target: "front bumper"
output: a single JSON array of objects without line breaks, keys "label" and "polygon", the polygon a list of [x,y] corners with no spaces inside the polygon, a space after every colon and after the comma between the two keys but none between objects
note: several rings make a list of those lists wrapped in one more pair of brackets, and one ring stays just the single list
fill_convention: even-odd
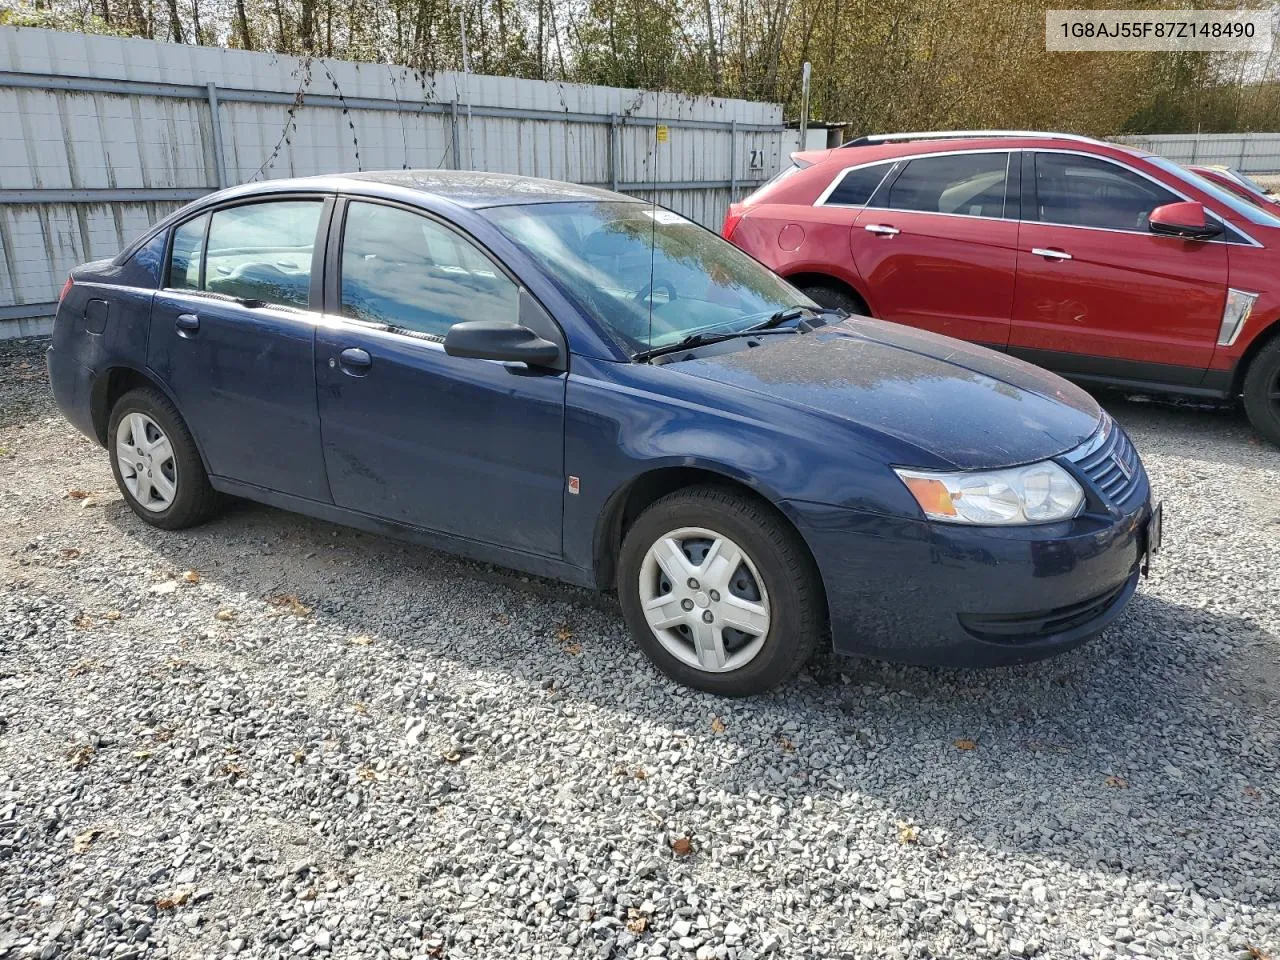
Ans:
[{"label": "front bumper", "polygon": [[784,505],[810,546],[822,574],[827,597],[835,651],[918,664],[972,666],[1017,663],[1052,655],[1085,642],[1116,620],[1135,591],[1146,552],[1146,526],[1152,510],[1144,474],[1128,501],[1137,507],[1085,513],[1071,521],[1027,527],[972,527],[874,515],[844,508],[792,501]]}]

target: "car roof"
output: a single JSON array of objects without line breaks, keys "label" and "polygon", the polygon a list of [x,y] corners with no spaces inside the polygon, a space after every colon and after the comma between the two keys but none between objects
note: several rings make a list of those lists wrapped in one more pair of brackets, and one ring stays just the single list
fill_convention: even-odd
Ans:
[{"label": "car roof", "polygon": [[355,189],[362,193],[379,193],[378,186],[389,187],[388,195],[406,190],[436,197],[469,209],[518,204],[585,201],[644,202],[606,189],[541,178],[493,172],[426,169],[395,170],[360,172],[276,180],[246,185],[218,194],[219,197],[251,196],[260,194],[306,190],[342,191]]}]

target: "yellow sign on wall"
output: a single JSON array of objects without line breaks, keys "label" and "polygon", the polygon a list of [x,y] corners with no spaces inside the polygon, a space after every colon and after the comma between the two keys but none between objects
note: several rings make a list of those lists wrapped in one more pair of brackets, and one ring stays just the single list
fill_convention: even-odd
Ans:
[{"label": "yellow sign on wall", "polygon": [[668,141],[669,135],[669,129],[667,125],[660,125],[662,124],[656,126],[656,141],[659,143],[664,143]]}]

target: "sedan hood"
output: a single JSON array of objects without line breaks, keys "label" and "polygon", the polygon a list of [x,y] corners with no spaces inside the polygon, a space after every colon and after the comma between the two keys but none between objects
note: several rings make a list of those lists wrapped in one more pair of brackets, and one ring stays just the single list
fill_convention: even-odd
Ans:
[{"label": "sedan hood", "polygon": [[666,369],[747,390],[891,437],[926,454],[908,465],[924,466],[937,458],[964,470],[1005,466],[1049,458],[1083,443],[1098,427],[1102,410],[1088,394],[1060,377],[1010,356],[945,337],[882,321],[852,318],[802,335],[776,335],[762,338],[759,346],[672,363]]}]

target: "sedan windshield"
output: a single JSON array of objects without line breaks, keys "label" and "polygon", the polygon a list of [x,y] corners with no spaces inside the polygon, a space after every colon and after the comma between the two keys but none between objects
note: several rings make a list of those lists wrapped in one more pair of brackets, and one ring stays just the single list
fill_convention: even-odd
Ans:
[{"label": "sedan windshield", "polygon": [[577,303],[632,354],[674,344],[695,335],[739,332],[791,307],[812,304],[808,298],[759,263],[713,233],[671,211],[639,203],[620,201],[594,201],[494,207],[482,213],[540,264]]}]

